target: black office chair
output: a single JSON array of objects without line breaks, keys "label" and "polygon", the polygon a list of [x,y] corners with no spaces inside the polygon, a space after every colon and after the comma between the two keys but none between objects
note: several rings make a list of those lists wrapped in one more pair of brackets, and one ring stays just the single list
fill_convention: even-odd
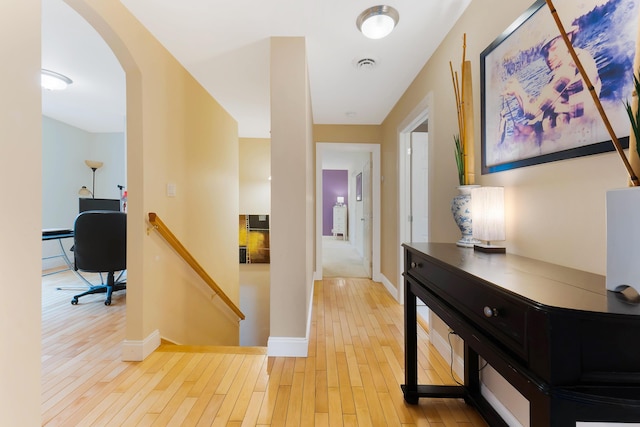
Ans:
[{"label": "black office chair", "polygon": [[107,282],[100,285],[92,286],[85,292],[74,296],[70,303],[74,305],[78,304],[78,298],[86,295],[98,293],[107,293],[104,305],[111,305],[112,292],[126,289],[126,281],[116,282],[115,273],[126,271],[126,224],[127,216],[125,212],[99,210],[101,211],[88,211],[80,213],[76,218],[74,225],[74,245],[73,250],[75,258],[75,270],[96,273],[107,273]]}]

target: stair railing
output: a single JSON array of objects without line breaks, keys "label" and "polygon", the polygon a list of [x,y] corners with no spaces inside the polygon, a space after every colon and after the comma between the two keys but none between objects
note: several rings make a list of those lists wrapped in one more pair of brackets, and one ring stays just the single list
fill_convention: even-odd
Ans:
[{"label": "stair railing", "polygon": [[187,263],[205,282],[222,300],[241,320],[245,320],[245,316],[242,312],[207,273],[181,243],[165,224],[159,218],[156,213],[150,212],[148,215],[150,223],[153,227]]}]

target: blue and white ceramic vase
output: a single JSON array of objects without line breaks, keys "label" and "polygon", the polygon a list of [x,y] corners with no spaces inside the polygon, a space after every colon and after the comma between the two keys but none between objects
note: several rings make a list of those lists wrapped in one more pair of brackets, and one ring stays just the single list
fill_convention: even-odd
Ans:
[{"label": "blue and white ceramic vase", "polygon": [[467,247],[473,247],[475,244],[482,243],[478,240],[473,238],[472,233],[471,202],[471,189],[481,187],[478,185],[464,185],[458,187],[459,194],[452,199],[451,210],[455,221],[460,230],[462,235],[461,239],[456,242],[456,246]]}]

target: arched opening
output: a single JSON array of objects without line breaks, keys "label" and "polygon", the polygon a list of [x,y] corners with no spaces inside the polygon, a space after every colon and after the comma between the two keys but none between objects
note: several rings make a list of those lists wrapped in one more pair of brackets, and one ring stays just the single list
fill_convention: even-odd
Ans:
[{"label": "arched opening", "polygon": [[[126,119],[120,116],[123,142],[121,146],[126,147],[123,155],[126,165],[124,169],[125,182],[129,194],[141,194],[142,182],[141,175],[135,171],[142,170],[141,143],[142,128],[141,119],[141,109],[140,72],[131,54],[125,47],[124,43],[106,20],[107,15],[99,12],[85,0],[63,0],[67,5],[43,2],[43,13],[50,7],[56,7],[57,13],[75,14],[76,24],[81,28],[91,27],[94,32],[92,36],[103,41],[100,53],[95,51],[96,43],[88,45],[93,49],[87,61],[98,62],[97,55],[112,55],[111,59],[104,62],[100,73],[111,72],[119,66],[122,74],[121,79],[124,86],[120,89],[126,92]],[[129,248],[140,247],[139,241],[144,232],[143,224],[128,220],[128,253],[127,274],[130,281],[140,276],[141,260],[139,253]],[[139,293],[130,289],[127,292],[126,307],[127,319],[139,319],[142,308]],[[96,183],[96,197],[117,198],[120,193],[113,180],[108,187],[106,182],[100,182],[100,175]],[[135,321],[127,322],[126,337],[143,336],[139,325]],[[96,100],[96,114],[115,114],[112,110],[106,108]],[[108,156],[107,151],[97,142],[92,152],[98,156]],[[128,201],[128,212],[139,210],[139,202],[130,197]],[[91,85],[97,83],[84,81],[80,79],[74,83],[83,86],[91,93]],[[76,47],[87,47],[87,40],[81,37]],[[46,47],[43,42],[43,69],[45,63]],[[73,205],[77,205],[77,195],[72,191]],[[87,55],[87,52],[76,52],[71,54]],[[70,37],[78,38],[79,34],[71,34]],[[46,58],[46,61],[56,61],[51,58]],[[48,24],[43,19],[43,26]],[[85,31],[84,36],[90,33]]]}]

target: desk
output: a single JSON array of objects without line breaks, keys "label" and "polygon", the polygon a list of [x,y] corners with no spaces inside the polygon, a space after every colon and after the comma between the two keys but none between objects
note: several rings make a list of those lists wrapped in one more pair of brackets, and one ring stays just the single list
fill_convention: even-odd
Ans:
[{"label": "desk", "polygon": [[75,270],[74,266],[67,254],[62,243],[63,239],[75,237],[72,229],[58,228],[50,228],[48,229],[42,229],[42,241],[57,240],[60,248],[60,253],[42,258],[43,260],[57,258],[63,258],[66,265],[66,268],[43,274],[42,277],[47,276],[70,270],[74,272],[74,274],[89,286],[93,286],[93,284]]},{"label": "desk", "polygon": [[73,238],[74,235],[73,230],[69,229],[59,228],[50,228],[48,229],[42,229],[42,241],[57,240],[59,244],[60,252],[59,254],[45,257],[42,258],[43,260],[57,258],[63,258],[67,267],[61,270],[57,270],[53,272],[43,274],[43,276],[46,276],[59,273],[64,271],[73,270],[73,265],[67,255],[62,243],[62,239]]},{"label": "desk", "polygon": [[[479,356],[487,362],[530,402],[530,423],[532,427],[575,426],[577,421],[602,422],[640,422],[640,304],[624,301],[621,295],[606,290],[604,277],[594,274],[510,254],[485,254],[451,244],[413,243],[403,245],[405,257],[404,279],[405,293],[405,383],[402,387],[406,403],[416,404],[421,397],[447,397],[462,398],[479,412],[491,426],[507,426],[505,422],[480,393]],[[418,385],[416,297],[420,299],[458,335],[464,340],[464,386]]]}]

